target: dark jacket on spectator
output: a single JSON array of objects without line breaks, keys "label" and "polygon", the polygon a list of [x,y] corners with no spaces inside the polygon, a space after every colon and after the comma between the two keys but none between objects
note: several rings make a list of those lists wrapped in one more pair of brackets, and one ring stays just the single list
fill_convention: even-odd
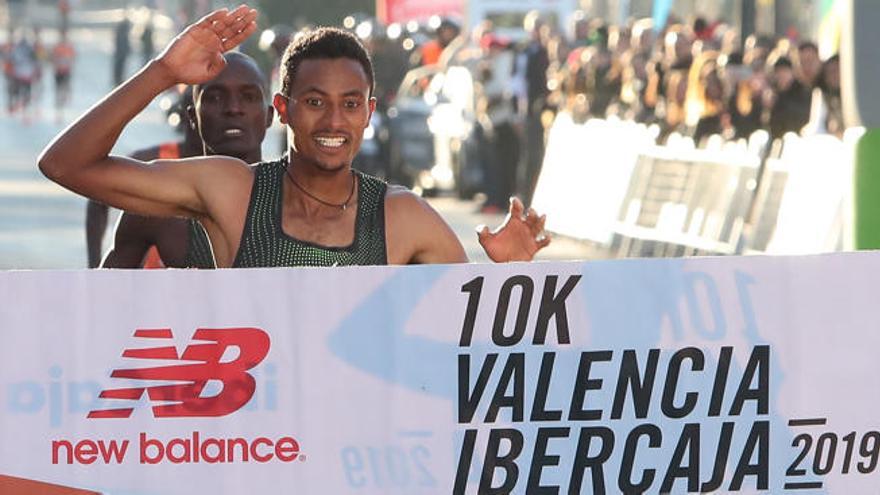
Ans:
[{"label": "dark jacket on spectator", "polygon": [[770,133],[773,138],[780,138],[787,132],[793,132],[798,133],[809,120],[811,101],[811,92],[796,79],[788,89],[779,93],[771,110],[769,122]]}]

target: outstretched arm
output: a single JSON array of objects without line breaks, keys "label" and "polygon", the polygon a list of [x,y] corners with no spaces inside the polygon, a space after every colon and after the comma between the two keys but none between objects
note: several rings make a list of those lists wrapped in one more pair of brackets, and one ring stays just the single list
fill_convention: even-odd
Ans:
[{"label": "outstretched arm", "polygon": [[[394,264],[459,263],[469,261],[460,241],[450,227],[426,201],[403,187],[390,186],[385,201],[386,235],[388,262]],[[512,198],[510,212],[502,225],[491,233],[487,226],[478,231],[480,243],[493,262],[530,261],[539,250],[549,244],[550,240],[543,232],[544,218],[531,209],[526,213],[522,204],[517,198]]]},{"label": "outstretched arm", "polygon": [[492,232],[484,225],[477,227],[477,233],[481,245],[491,260],[495,262],[526,261],[532,260],[537,252],[550,244],[550,238],[544,233],[545,215],[539,215],[530,207],[526,212],[522,202],[517,198],[511,198],[509,211],[503,223]]},{"label": "outstretched arm", "polygon": [[46,176],[73,191],[121,209],[155,215],[188,215],[205,212],[197,186],[204,167],[177,167],[173,161],[159,162],[156,166],[146,167],[144,162],[109,155],[124,127],[158,95],[176,83],[192,84],[207,81],[219,74],[225,64],[222,53],[236,46],[254,31],[256,11],[242,6],[232,11],[224,9],[213,12],[185,30],[155,59],[137,74],[117,88],[64,131],[44,150],[39,159],[40,169]]}]

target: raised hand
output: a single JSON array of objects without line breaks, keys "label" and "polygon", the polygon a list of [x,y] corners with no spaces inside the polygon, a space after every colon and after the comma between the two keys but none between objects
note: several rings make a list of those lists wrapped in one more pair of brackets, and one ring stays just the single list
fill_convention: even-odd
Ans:
[{"label": "raised hand", "polygon": [[167,72],[169,77],[176,83],[195,84],[207,81],[218,75],[226,65],[223,53],[237,46],[255,31],[257,12],[244,4],[231,11],[225,8],[214,11],[188,27],[174,39],[156,59]]},{"label": "raised hand", "polygon": [[539,250],[550,244],[550,238],[544,234],[545,215],[540,216],[530,207],[526,213],[523,203],[517,198],[511,198],[509,211],[503,223],[492,232],[484,225],[477,228],[479,241],[489,258],[495,262],[522,261],[530,261]]}]

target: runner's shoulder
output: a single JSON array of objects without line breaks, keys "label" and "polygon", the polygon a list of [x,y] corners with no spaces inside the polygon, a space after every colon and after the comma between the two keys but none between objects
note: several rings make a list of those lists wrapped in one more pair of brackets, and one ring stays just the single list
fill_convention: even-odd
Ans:
[{"label": "runner's shoulder", "polygon": [[404,186],[393,184],[388,184],[386,191],[385,201],[386,209],[402,209],[406,210],[410,208],[417,207],[421,208],[426,207],[430,208],[427,202],[420,196],[408,188]]},{"label": "runner's shoulder", "polygon": [[397,218],[407,221],[417,221],[428,216],[438,216],[436,210],[422,197],[404,186],[388,184],[385,199],[385,204],[386,214],[393,218]]}]

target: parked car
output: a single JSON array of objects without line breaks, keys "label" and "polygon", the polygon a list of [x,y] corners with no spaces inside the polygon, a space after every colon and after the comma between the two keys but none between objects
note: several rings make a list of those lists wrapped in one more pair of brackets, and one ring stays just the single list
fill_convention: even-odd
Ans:
[{"label": "parked car", "polygon": [[389,179],[430,195],[451,191],[464,198],[469,197],[481,189],[484,175],[475,134],[474,99],[474,87],[470,72],[465,67],[453,66],[446,68],[438,66],[426,66],[411,70],[400,85],[393,105],[388,109],[389,153]]}]

